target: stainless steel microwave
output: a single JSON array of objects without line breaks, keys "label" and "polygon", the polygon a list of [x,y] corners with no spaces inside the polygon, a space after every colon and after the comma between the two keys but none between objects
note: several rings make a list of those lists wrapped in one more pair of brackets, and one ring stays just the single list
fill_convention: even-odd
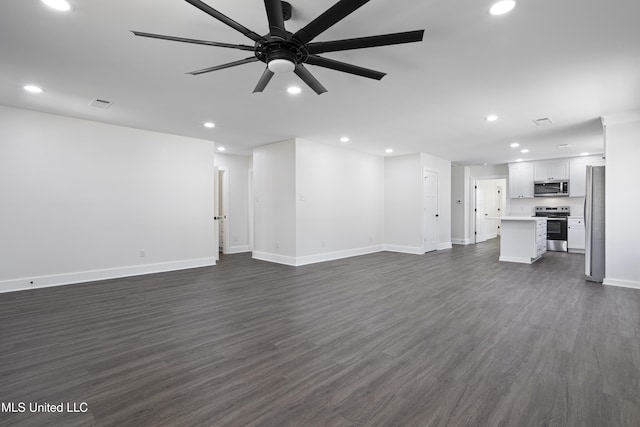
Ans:
[{"label": "stainless steel microwave", "polygon": [[534,182],[534,197],[565,197],[569,196],[569,182],[565,180],[561,181],[554,181]]}]

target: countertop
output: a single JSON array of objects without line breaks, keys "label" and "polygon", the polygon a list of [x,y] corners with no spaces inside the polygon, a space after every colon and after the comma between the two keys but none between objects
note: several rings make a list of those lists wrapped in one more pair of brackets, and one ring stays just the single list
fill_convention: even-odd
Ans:
[{"label": "countertop", "polygon": [[492,220],[498,220],[519,221],[530,221],[545,220],[545,222],[548,218],[547,217],[519,216],[506,216],[502,217],[485,217],[485,219]]}]

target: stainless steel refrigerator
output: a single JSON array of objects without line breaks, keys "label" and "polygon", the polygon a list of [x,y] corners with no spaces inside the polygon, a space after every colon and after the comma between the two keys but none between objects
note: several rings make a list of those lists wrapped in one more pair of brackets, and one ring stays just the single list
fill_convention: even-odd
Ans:
[{"label": "stainless steel refrigerator", "polygon": [[585,225],[585,271],[586,279],[595,282],[602,282],[605,275],[605,166],[587,166],[586,177],[586,187],[584,217]]}]

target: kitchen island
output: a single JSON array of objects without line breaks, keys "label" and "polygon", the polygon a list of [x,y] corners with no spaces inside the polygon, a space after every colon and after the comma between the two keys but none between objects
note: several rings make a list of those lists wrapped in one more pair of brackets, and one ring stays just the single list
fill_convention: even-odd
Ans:
[{"label": "kitchen island", "polygon": [[504,217],[489,217],[485,219],[501,221],[500,230],[500,261],[531,264],[541,258],[547,249],[547,218],[543,217],[529,217],[508,216]]}]

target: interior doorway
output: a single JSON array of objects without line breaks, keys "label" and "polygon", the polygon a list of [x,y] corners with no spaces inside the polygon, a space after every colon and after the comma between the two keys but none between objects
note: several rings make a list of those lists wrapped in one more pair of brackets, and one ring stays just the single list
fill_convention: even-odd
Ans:
[{"label": "interior doorway", "polygon": [[229,207],[229,196],[228,169],[222,165],[215,168],[215,180],[214,184],[216,192],[214,207],[214,218],[216,221],[215,231],[217,238],[218,254],[224,254],[228,253],[228,227],[227,214]]},{"label": "interior doorway", "polygon": [[473,194],[472,230],[471,231],[474,243],[480,243],[490,239],[497,238],[500,234],[500,221],[488,219],[506,215],[506,178],[483,178],[481,179],[475,179],[472,184]]}]

